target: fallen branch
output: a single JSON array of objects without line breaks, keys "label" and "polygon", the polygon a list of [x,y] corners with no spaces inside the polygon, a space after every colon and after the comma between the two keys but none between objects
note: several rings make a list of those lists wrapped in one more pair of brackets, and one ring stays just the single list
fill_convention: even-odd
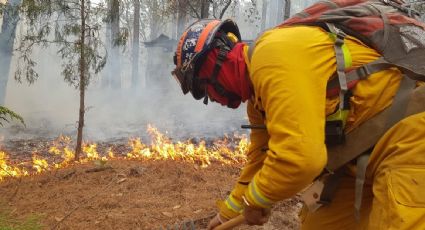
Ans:
[{"label": "fallen branch", "polygon": [[72,170],[71,170],[67,172],[63,173],[65,174],[59,175],[60,180],[61,179],[67,179],[69,178],[76,173],[76,170],[74,169]]},{"label": "fallen branch", "polygon": [[110,170],[114,169],[110,166],[105,166],[107,167],[99,167],[85,170],[86,173],[100,172],[103,171]]}]

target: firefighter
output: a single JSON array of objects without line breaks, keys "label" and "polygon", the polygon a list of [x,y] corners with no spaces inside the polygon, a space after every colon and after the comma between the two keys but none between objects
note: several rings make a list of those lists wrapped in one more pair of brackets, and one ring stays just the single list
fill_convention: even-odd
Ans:
[{"label": "firefighter", "polygon": [[[250,125],[263,126],[267,129],[251,129],[250,144],[247,155],[248,161],[229,196],[218,204],[219,214],[209,222],[209,230],[239,215],[243,214],[248,225],[262,225],[268,221],[271,208],[279,201],[294,197],[307,187],[322,174],[327,161],[327,149],[325,143],[325,125],[327,117],[338,109],[340,97],[327,95],[327,83],[335,73],[337,66],[332,36],[322,28],[313,26],[295,26],[271,29],[263,33],[256,41],[253,48],[242,42],[238,26],[231,20],[220,20],[202,19],[190,25],[180,38],[174,58],[176,66],[172,73],[179,83],[184,94],[191,93],[194,98],[207,104],[209,100],[234,109],[246,102]],[[425,113],[419,113],[397,123],[381,138],[372,151],[368,161],[360,211],[357,220],[355,213],[355,169],[354,161],[344,167],[338,188],[333,195],[331,203],[313,211],[303,207],[300,214],[303,229],[425,229],[425,159],[422,155],[425,150],[425,143],[421,141],[425,134]],[[401,73],[395,67],[372,74],[368,79],[357,82],[349,99],[350,109],[345,122],[345,132],[350,132],[390,106],[402,79]],[[378,59],[380,55],[357,38],[348,36],[344,39],[348,55],[345,64],[354,68]]]}]

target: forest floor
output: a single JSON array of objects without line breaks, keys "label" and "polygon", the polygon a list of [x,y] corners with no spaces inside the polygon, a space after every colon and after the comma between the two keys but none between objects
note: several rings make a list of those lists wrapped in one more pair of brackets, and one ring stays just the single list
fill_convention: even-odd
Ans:
[{"label": "forest floor", "polygon": [[[225,198],[229,193],[240,171],[240,166],[228,165],[214,163],[204,169],[196,164],[169,160],[163,161],[146,161],[117,159],[108,161],[105,165],[99,165],[92,162],[73,165],[60,169],[51,170],[41,174],[18,178],[6,178],[0,182],[0,202],[11,211],[12,215],[18,217],[37,216],[45,229],[165,229],[182,225],[191,221],[196,225],[196,229],[204,229],[209,220],[216,211],[215,201]],[[292,199],[280,203],[274,207],[270,221],[262,227],[241,226],[236,229],[298,229],[298,211],[301,205],[297,199]]]}]

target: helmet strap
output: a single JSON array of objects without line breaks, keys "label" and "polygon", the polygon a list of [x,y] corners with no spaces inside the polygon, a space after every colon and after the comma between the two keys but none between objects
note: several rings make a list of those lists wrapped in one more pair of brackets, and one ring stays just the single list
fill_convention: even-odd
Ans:
[{"label": "helmet strap", "polygon": [[[219,51],[218,55],[213,71],[212,75],[207,82],[213,86],[215,91],[220,95],[225,97],[228,98],[228,106],[229,106],[235,102],[240,101],[241,97],[238,95],[225,89],[219,82],[217,79],[219,73],[221,69],[223,63],[226,59],[227,55],[227,53],[232,49],[221,41],[219,39],[215,47],[219,47]],[[204,104],[208,104],[208,95],[206,92],[204,100]],[[206,87],[205,90],[207,89]]]}]

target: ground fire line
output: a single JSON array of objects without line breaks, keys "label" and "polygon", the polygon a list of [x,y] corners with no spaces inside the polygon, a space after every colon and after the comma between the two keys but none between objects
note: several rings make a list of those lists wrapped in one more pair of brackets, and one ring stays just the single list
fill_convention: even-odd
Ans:
[{"label": "ground fire line", "polygon": [[[117,141],[111,146],[109,142],[86,143],[84,149],[84,154],[79,163],[73,162],[72,139],[66,136],[62,136],[52,141],[45,142],[38,140],[19,141],[4,145],[0,154],[1,177],[0,186],[0,202],[16,216],[24,218],[34,215],[38,216],[41,224],[49,229],[158,229],[162,226],[173,226],[189,221],[194,221],[198,230],[205,228],[209,218],[216,212],[216,201],[227,197],[239,175],[241,168],[246,160],[245,152],[248,145],[248,139],[242,135],[229,136],[218,139],[174,141],[150,125],[147,130],[151,140],[148,145],[139,138]],[[299,199],[291,199],[276,206],[270,222],[263,228],[242,226],[236,229],[296,229],[298,225],[297,211],[300,207]],[[26,160],[17,157],[26,153],[30,155]]]},{"label": "ground fire line", "polygon": [[[222,164],[234,164],[241,165],[246,161],[245,152],[248,146],[248,141],[246,135],[236,135],[230,139],[226,137],[214,140],[211,144],[207,144],[204,139],[195,144],[192,140],[174,142],[168,137],[152,125],[148,125],[147,132],[151,138],[151,142],[149,145],[142,142],[140,138],[130,138],[127,143],[131,150],[126,153],[118,155],[110,148],[99,154],[96,143],[85,143],[83,149],[83,155],[78,163],[86,163],[92,161],[101,166],[105,164],[108,160],[115,159],[160,160],[170,160],[187,162],[199,165],[201,167],[208,167],[213,161]],[[48,151],[51,156],[46,158],[39,156],[37,148],[32,151],[32,162],[10,162],[9,157],[6,152],[0,151],[0,181],[8,177],[19,177],[39,174],[49,170],[63,168],[75,163],[71,137],[66,136],[61,136],[53,141]]]}]

